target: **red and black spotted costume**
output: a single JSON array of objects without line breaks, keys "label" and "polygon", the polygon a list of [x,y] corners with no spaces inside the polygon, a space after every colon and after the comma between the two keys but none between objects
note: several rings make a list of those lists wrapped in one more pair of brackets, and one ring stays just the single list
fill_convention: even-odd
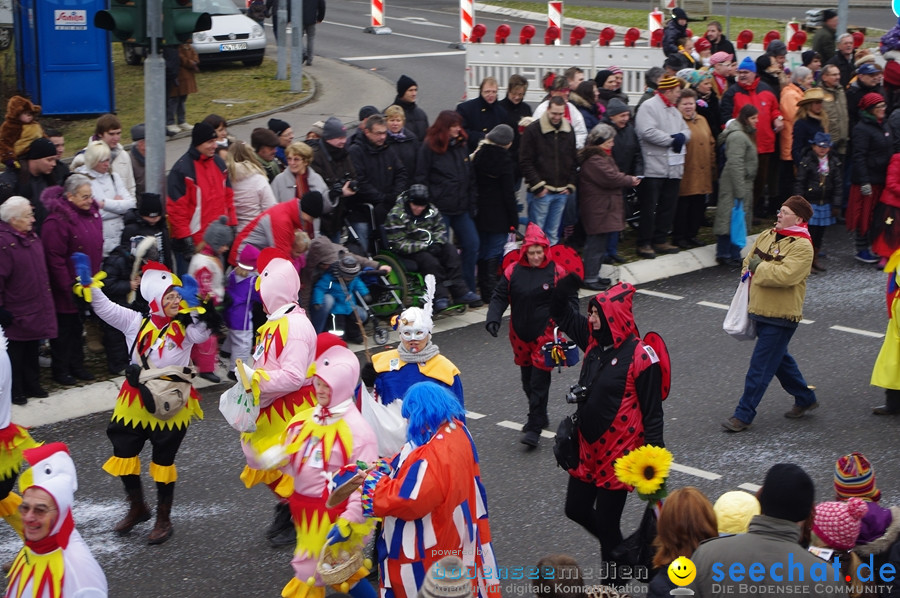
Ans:
[{"label": "red and black spotted costume", "polygon": [[[499,323],[507,306],[511,307],[509,336],[513,351],[515,364],[520,367],[522,386],[529,403],[528,420],[523,431],[533,430],[538,432],[549,425],[547,410],[552,367],[545,365],[542,349],[544,344],[553,340],[555,324],[549,313],[550,300],[557,281],[571,271],[583,275],[583,267],[580,259],[574,251],[558,246],[551,249],[548,238],[536,224],[529,223],[525,233],[524,242],[518,255],[508,254],[505,260],[505,267],[491,298],[486,322]],[[544,248],[544,262],[538,267],[529,266],[526,250],[534,244]]]},{"label": "red and black spotted costume", "polygon": [[600,540],[603,560],[609,560],[610,551],[623,542],[619,521],[630,488],[616,478],[613,465],[616,459],[645,444],[663,446],[663,371],[658,354],[639,337],[632,311],[633,285],[620,283],[590,299],[590,306],[599,309],[603,325],[600,331],[591,330],[588,318],[574,310],[563,293],[555,294],[550,311],[561,328],[585,351],[579,383],[587,389],[586,398],[577,408],[580,451],[580,465],[569,471],[570,477],[565,506],[567,516],[583,526]]}]

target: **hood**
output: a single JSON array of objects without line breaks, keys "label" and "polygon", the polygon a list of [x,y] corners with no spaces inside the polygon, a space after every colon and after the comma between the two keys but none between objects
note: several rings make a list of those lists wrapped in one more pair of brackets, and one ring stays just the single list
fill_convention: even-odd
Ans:
[{"label": "hood", "polygon": [[40,199],[49,212],[51,212],[56,208],[65,202],[68,202],[64,188],[58,185],[47,187],[41,194]]},{"label": "hood", "polygon": [[360,371],[359,361],[355,354],[347,348],[339,345],[334,345],[325,350],[315,361],[315,374],[332,389],[332,399],[329,409],[353,398]]},{"label": "hood", "polygon": [[248,178],[255,174],[264,174],[259,166],[243,161],[239,162],[235,162],[233,168],[235,175],[232,179],[232,182],[240,181]]},{"label": "hood", "polygon": [[41,111],[41,106],[33,104],[31,101],[21,96],[14,96],[8,101],[6,119],[11,122],[19,122],[19,116],[27,111],[31,111],[36,119],[39,116]]},{"label": "hood", "polygon": [[52,496],[58,510],[57,520],[50,532],[51,537],[55,536],[56,543],[65,548],[68,544],[69,537],[74,528],[74,521],[72,515],[72,507],[74,500],[74,493],[78,487],[75,466],[64,443],[56,442],[23,451],[23,457],[32,467],[20,476],[19,484],[21,493],[32,487],[40,488]]},{"label": "hood", "polygon": [[740,123],[737,119],[731,119],[727,124],[725,128],[719,136],[716,142],[720,145],[723,145],[728,137],[732,134],[738,131],[743,132],[743,128]]},{"label": "hood", "polygon": [[267,248],[262,251],[257,261],[257,269],[260,273],[256,283],[256,288],[259,292],[266,312],[270,314],[287,305],[297,303],[301,285],[299,276],[295,267],[283,252],[273,248]]},{"label": "hood", "polygon": [[547,236],[537,224],[530,222],[527,226],[522,246],[520,252],[519,263],[524,266],[529,266],[527,255],[527,248],[533,245],[539,245],[543,247],[544,251],[544,260],[540,267],[546,266],[550,258],[549,253],[550,244]]},{"label": "hood", "polygon": [[156,262],[150,262],[143,268],[140,286],[140,293],[148,303],[151,314],[162,317],[166,317],[163,310],[163,298],[170,288],[183,286],[180,279],[167,269],[163,264]]},{"label": "hood", "polygon": [[598,306],[611,333],[613,345],[617,348],[630,338],[638,335],[638,330],[634,321],[632,306],[635,289],[630,283],[621,282],[607,290],[598,294],[589,301]]}]

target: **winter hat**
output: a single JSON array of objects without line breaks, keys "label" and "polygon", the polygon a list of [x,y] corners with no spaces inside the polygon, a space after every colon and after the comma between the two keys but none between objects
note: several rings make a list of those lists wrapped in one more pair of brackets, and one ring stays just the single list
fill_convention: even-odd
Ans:
[{"label": "winter hat", "polygon": [[706,37],[702,37],[697,40],[694,46],[698,53],[700,52],[707,51],[711,49],[711,43]]},{"label": "winter hat", "polygon": [[133,141],[145,140],[145,124],[141,123],[131,127],[130,134]]},{"label": "winter hat", "polygon": [[416,81],[404,74],[405,75],[401,75],[397,82],[396,86],[397,90],[397,94],[402,97],[407,91],[410,87],[414,86],[418,86]]},{"label": "winter hat", "polygon": [[688,17],[684,9],[680,7],[677,7],[672,10],[673,18],[677,20],[681,19],[688,20]]},{"label": "winter hat", "polygon": [[619,67],[618,67],[614,65],[610,66],[606,69],[612,74],[624,74],[623,70]]},{"label": "winter hat", "polygon": [[214,128],[210,125],[204,122],[197,122],[192,129],[192,146],[196,147],[211,140],[215,140],[218,136]]},{"label": "winter hat", "polygon": [[821,16],[823,22],[827,21],[834,18],[838,16],[837,10],[830,9],[826,9],[822,11]]},{"label": "winter hat", "polygon": [[338,272],[346,281],[353,278],[360,273],[360,266],[356,258],[349,254],[342,252],[343,254],[338,263]]},{"label": "winter hat", "polygon": [[285,121],[275,118],[270,118],[267,124],[268,129],[274,133],[279,136],[285,131],[291,127],[291,125]]},{"label": "winter hat", "polygon": [[825,94],[821,87],[813,87],[804,91],[803,97],[798,101],[797,105],[801,106],[815,102],[825,102]]},{"label": "winter hat", "polygon": [[369,105],[360,108],[358,115],[358,120],[361,122],[370,116],[379,113],[379,111],[376,107]]},{"label": "winter hat", "polygon": [[767,54],[763,54],[756,59],[755,63],[757,68],[757,72],[767,72],[773,63],[771,56]]},{"label": "winter hat", "polygon": [[750,521],[753,516],[760,514],[760,507],[759,502],[755,496],[745,491],[729,491],[720,496],[712,508],[716,515],[719,534],[740,534],[748,531]]},{"label": "winter hat", "polygon": [[406,193],[406,196],[409,202],[414,205],[425,206],[429,205],[429,192],[427,186],[420,184],[413,184]]},{"label": "winter hat", "polygon": [[821,61],[821,57],[817,51],[811,50],[803,51],[801,55],[802,64],[807,67],[811,64],[813,60],[817,58]]},{"label": "winter hat", "polygon": [[29,160],[34,160],[58,155],[55,145],[47,138],[41,137],[33,141],[25,154],[25,158]]},{"label": "winter hat", "polygon": [[710,58],[710,64],[713,65],[727,62],[731,62],[733,59],[733,55],[724,51],[720,51],[713,54]]},{"label": "winter hat", "polygon": [[860,110],[867,110],[881,103],[885,103],[885,99],[881,94],[873,92],[869,92],[864,95],[860,100],[858,106]]},{"label": "winter hat", "polygon": [[608,78],[613,75],[612,70],[599,70],[595,76],[594,80],[598,88],[602,88]]},{"label": "winter hat", "polygon": [[657,89],[660,91],[664,91],[669,89],[678,88],[683,88],[686,84],[684,81],[676,77],[671,76],[667,76],[660,79],[657,85]]},{"label": "winter hat", "polygon": [[883,69],[879,65],[872,62],[866,62],[857,68],[857,74],[868,75],[873,75],[882,73]]},{"label": "winter hat", "polygon": [[815,491],[813,482],[809,475],[797,464],[781,463],[771,467],[768,471],[758,497],[762,515],[794,522],[798,522],[806,520],[813,508]]},{"label": "winter hat", "polygon": [[896,88],[900,87],[900,64],[894,60],[887,60],[884,69],[884,82],[886,86]]},{"label": "winter hat", "polygon": [[850,550],[855,546],[861,527],[861,520],[865,515],[868,509],[866,502],[859,498],[853,497],[846,501],[834,501],[821,503],[816,505],[812,530],[828,547],[840,550]]},{"label": "winter hat", "polygon": [[149,217],[156,217],[162,215],[162,202],[160,194],[148,193],[146,192],[141,194],[138,210],[139,215]]},{"label": "winter hat", "polygon": [[799,195],[795,195],[788,198],[782,205],[788,207],[794,214],[803,219],[804,222],[808,223],[813,214],[812,207],[806,199]]},{"label": "winter hat", "polygon": [[247,243],[240,252],[237,265],[241,268],[248,271],[255,271],[260,252],[259,248]]},{"label": "winter hat", "polygon": [[323,127],[323,131],[321,136],[323,140],[328,140],[345,137],[347,136],[346,129],[341,121],[336,117],[332,116],[326,120]]},{"label": "winter hat", "polygon": [[299,203],[300,210],[313,218],[317,218],[321,216],[323,212],[324,201],[321,193],[317,191],[308,191],[300,198]]},{"label": "winter hat", "polygon": [[877,502],[881,496],[880,490],[876,487],[874,469],[863,453],[854,452],[843,456],[838,459],[835,466],[834,481],[835,492],[838,499],[844,499],[856,497]]},{"label": "winter hat", "polygon": [[787,54],[787,47],[784,41],[779,39],[775,39],[770,42],[767,47],[766,53],[770,56],[783,56]]},{"label": "winter hat", "polygon": [[750,56],[746,56],[739,64],[738,69],[739,70],[749,71],[755,73],[757,72],[756,64]]},{"label": "winter hat", "polygon": [[832,141],[830,135],[821,131],[817,131],[814,136],[812,140],[808,142],[814,145],[821,147],[832,147]]},{"label": "winter hat", "polygon": [[203,239],[206,244],[217,251],[221,246],[230,246],[234,240],[234,234],[232,229],[227,223],[227,217],[223,215],[211,222],[207,227],[203,235]]},{"label": "winter hat", "polygon": [[684,61],[676,55],[673,54],[666,58],[663,65],[665,68],[676,71],[684,67]]},{"label": "winter hat", "polygon": [[506,124],[499,124],[492,129],[486,136],[487,139],[493,143],[500,146],[505,146],[512,143],[514,136],[513,128]]},{"label": "winter hat", "polygon": [[606,110],[606,114],[611,117],[624,112],[630,112],[630,109],[627,104],[618,98],[611,98],[607,104]]},{"label": "winter hat", "polygon": [[615,129],[611,125],[604,123],[599,123],[589,132],[587,139],[587,146],[596,145],[601,145],[610,139],[615,137],[616,133]]},{"label": "winter hat", "polygon": [[443,558],[434,564],[427,573],[417,598],[469,598],[473,595],[472,582],[467,568],[458,556],[452,555]]}]

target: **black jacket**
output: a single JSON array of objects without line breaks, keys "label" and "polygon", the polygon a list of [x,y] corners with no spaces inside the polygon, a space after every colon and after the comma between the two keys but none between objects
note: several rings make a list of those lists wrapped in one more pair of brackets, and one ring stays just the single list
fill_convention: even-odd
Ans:
[{"label": "black jacket", "polygon": [[364,134],[360,134],[349,148],[349,154],[355,169],[358,186],[358,192],[351,198],[358,205],[364,203],[372,204],[375,209],[376,222],[383,223],[386,215],[393,206],[398,195],[407,189],[408,177],[407,170],[392,146],[386,142],[380,146],[376,146],[369,142]]},{"label": "black jacket", "polygon": [[405,102],[398,95],[392,103],[403,108],[406,118],[404,126],[414,134],[420,141],[424,140],[426,132],[429,126],[428,118],[425,112],[414,102]]},{"label": "black jacket", "polygon": [[871,87],[865,85],[858,79],[846,88],[845,94],[849,119],[849,131],[852,131],[860,119],[859,103],[863,96],[869,93],[876,93],[881,95],[886,101],[887,95],[882,85]]},{"label": "black jacket", "polygon": [[840,73],[840,85],[845,88],[848,86],[855,73],[855,67],[852,60],[845,57],[841,52],[837,52],[826,64],[832,64],[838,66]]},{"label": "black jacket", "polygon": [[496,101],[492,104],[488,104],[479,94],[477,98],[463,102],[457,105],[456,110],[463,118],[463,124],[468,136],[468,149],[470,153],[475,151],[480,140],[498,124],[509,124],[509,116],[501,104]]},{"label": "black jacket", "polygon": [[368,215],[354,208],[358,201],[355,196],[343,197],[342,190],[344,183],[350,180],[357,180],[355,168],[349,154],[347,145],[342,148],[337,148],[323,141],[314,149],[313,161],[310,166],[323,178],[329,190],[329,196],[332,202],[338,201],[337,207],[327,214],[323,215],[320,221],[323,234],[330,235],[337,233],[342,229],[344,216],[346,212],[349,220],[357,222],[369,222]]},{"label": "black jacket", "polygon": [[819,119],[809,117],[796,120],[793,125],[791,154],[792,160],[796,163],[800,161],[802,157],[810,148],[810,143],[816,132],[825,132]]},{"label": "black jacket", "polygon": [[880,124],[870,117],[863,117],[852,130],[851,137],[852,166],[851,173],[851,183],[861,185],[867,184],[878,185],[884,185],[886,178],[886,171],[893,152],[893,140],[886,125]]},{"label": "black jacket", "polygon": [[601,122],[608,124],[613,127],[616,132],[615,142],[612,151],[612,156],[619,170],[626,174],[634,176],[643,176],[643,161],[640,144],[634,127],[633,120],[629,120],[625,127],[621,128],[616,127],[608,117],[604,116]]},{"label": "black jacket", "polygon": [[421,147],[417,162],[416,183],[425,184],[429,189],[431,203],[437,207],[441,214],[449,216],[459,215],[467,212],[472,213],[476,208],[475,180],[472,171],[468,152],[465,143],[453,140],[445,153],[439,155],[424,143]]},{"label": "black jacket", "polygon": [[41,195],[46,188],[61,185],[68,173],[68,168],[60,162],[49,175],[31,176],[27,169],[27,162],[23,162],[22,169],[8,169],[0,174],[0,205],[12,196],[22,196],[29,200],[33,208],[35,220],[34,231],[39,236],[43,222],[48,214],[48,210],[40,199]]},{"label": "black jacket", "polygon": [[533,108],[523,100],[516,105],[507,98],[499,101],[500,105],[506,110],[509,119],[508,123],[512,128],[514,132],[513,146],[509,149],[514,163],[517,182],[521,178],[521,174],[519,166],[519,151],[521,139],[521,133],[519,127],[519,121],[525,117],[531,117],[533,114]]},{"label": "black jacket", "polygon": [[830,152],[828,156],[829,173],[826,177],[818,173],[819,160],[808,145],[806,150],[795,164],[796,173],[794,187],[794,194],[803,196],[812,205],[831,205],[837,207],[841,207],[843,195],[842,174],[843,166],[837,156]]},{"label": "black jacket", "polygon": [[496,145],[485,142],[477,152],[472,162],[475,176],[477,195],[477,214],[474,222],[479,232],[492,233],[507,233],[511,227],[518,228],[518,211],[516,203],[516,189],[515,166],[509,151]]},{"label": "black jacket", "polygon": [[127,298],[131,290],[130,282],[134,258],[125,247],[119,246],[113,249],[102,262],[102,269],[107,275],[103,282],[103,292],[113,302],[123,306],[127,305]]},{"label": "black jacket", "polygon": [[418,155],[421,142],[410,130],[404,127],[402,137],[396,137],[388,133],[387,143],[393,148],[394,152],[403,164],[406,170],[408,182],[411,183],[415,175]]},{"label": "black jacket", "polygon": [[550,304],[557,277],[557,266],[552,260],[546,260],[545,266],[537,268],[522,265],[521,260],[510,269],[506,269],[500,278],[490,300],[486,322],[495,322],[499,323],[507,306],[511,306],[510,315],[510,326],[518,338],[526,342],[532,342],[538,339],[552,321],[550,317]]},{"label": "black jacket", "polygon": [[135,248],[142,238],[152,236],[157,237],[157,250],[159,254],[159,260],[170,269],[173,269],[169,230],[166,219],[162,218],[155,226],[146,222],[140,215],[137,208],[133,208],[125,213],[123,217],[124,226],[120,243],[131,251]]},{"label": "black jacket", "polygon": [[711,55],[720,52],[725,52],[733,55],[733,59],[737,61],[737,54],[734,46],[730,40],[722,33],[718,42],[713,43],[711,40],[707,39],[711,44]]},{"label": "black jacket", "polygon": [[678,24],[676,19],[672,18],[665,26],[662,44],[662,48],[665,55],[668,56],[678,53],[678,39],[687,37],[687,26],[682,26]]}]

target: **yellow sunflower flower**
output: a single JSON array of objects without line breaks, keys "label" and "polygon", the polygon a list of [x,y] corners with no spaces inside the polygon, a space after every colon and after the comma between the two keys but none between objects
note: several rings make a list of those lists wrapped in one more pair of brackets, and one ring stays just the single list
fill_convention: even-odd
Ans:
[{"label": "yellow sunflower flower", "polygon": [[650,445],[645,445],[616,460],[614,465],[616,477],[623,483],[634,487],[642,498],[649,499],[662,491],[664,496],[665,483],[667,479],[672,461],[672,454],[667,449]]}]

